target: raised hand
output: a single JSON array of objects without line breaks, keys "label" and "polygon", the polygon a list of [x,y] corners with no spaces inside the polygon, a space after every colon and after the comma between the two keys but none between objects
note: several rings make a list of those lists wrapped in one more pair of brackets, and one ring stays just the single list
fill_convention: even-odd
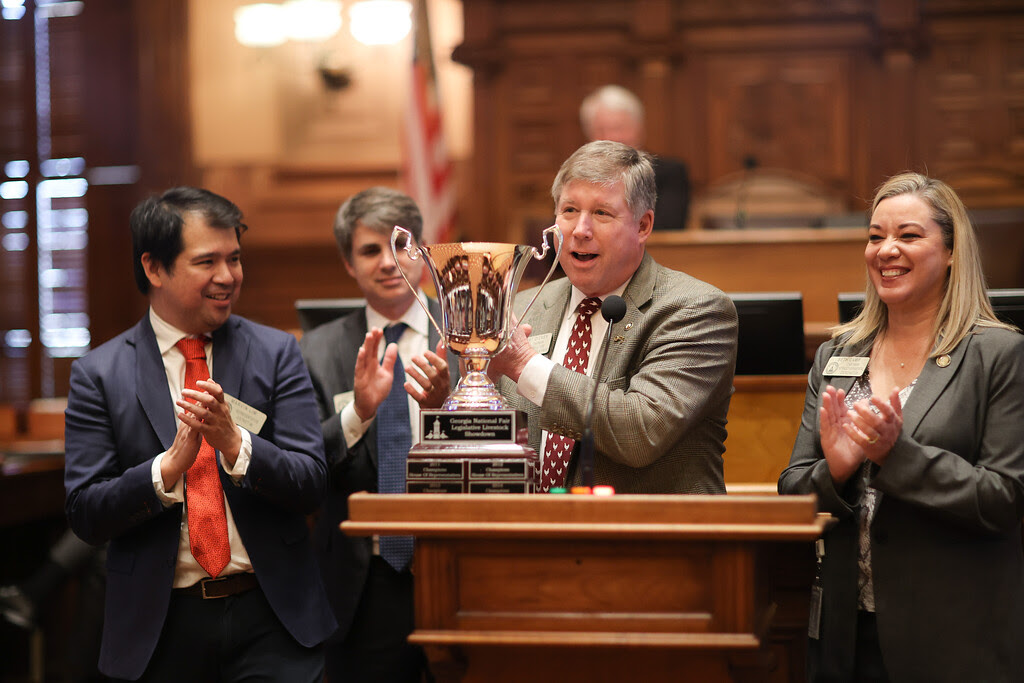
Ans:
[{"label": "raised hand", "polygon": [[377,410],[390,391],[393,380],[394,367],[398,354],[397,344],[389,344],[385,350],[383,358],[379,363],[377,359],[379,345],[383,337],[383,331],[375,326],[365,336],[363,345],[358,350],[355,366],[354,381],[354,408],[357,415],[363,421],[369,420],[376,415]]},{"label": "raised hand", "polygon": [[424,356],[415,356],[411,359],[412,364],[404,370],[411,380],[404,383],[404,388],[419,404],[422,409],[435,409],[440,407],[450,392],[450,373],[445,354],[445,346],[443,342],[439,342],[435,352],[427,351]]},{"label": "raised hand", "polygon": [[850,438],[847,429],[851,420],[851,414],[845,406],[845,392],[828,385],[822,397],[822,405],[819,414],[821,446],[833,480],[838,484],[843,484],[855,473],[865,459],[865,454],[860,445]]}]

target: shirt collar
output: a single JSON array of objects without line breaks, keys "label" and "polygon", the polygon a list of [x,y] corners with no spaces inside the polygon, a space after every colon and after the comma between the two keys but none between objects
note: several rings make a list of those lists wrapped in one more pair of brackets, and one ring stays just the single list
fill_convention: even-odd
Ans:
[{"label": "shirt collar", "polygon": [[196,338],[200,336],[207,336],[207,345],[209,342],[209,335],[190,335],[170,324],[159,316],[151,306],[149,312],[150,322],[156,337],[159,353],[163,355],[172,348],[181,339],[185,337]]},{"label": "shirt collar", "polygon": [[[398,320],[390,320],[367,304],[366,309],[367,330],[376,327],[383,329],[390,324],[401,322],[405,323],[409,329],[418,333],[424,337],[428,336],[429,322],[424,308],[414,302]],[[422,303],[426,304],[425,295],[420,291],[417,295]]]},{"label": "shirt collar", "polygon": [[[569,315],[574,315],[579,305],[587,296],[581,291],[572,285],[571,290],[570,304],[567,313]],[[632,277],[617,288],[598,297],[602,302],[609,296],[616,295],[620,297],[632,279]]]}]

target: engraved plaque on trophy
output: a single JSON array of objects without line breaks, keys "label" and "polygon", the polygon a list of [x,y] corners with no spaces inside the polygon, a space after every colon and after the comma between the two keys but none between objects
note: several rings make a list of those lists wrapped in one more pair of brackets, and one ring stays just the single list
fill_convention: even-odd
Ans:
[{"label": "engraved plaque on trophy", "polygon": [[[563,238],[556,225],[542,231],[542,250],[530,246],[484,242],[448,243],[414,247],[410,232],[396,225],[390,242],[397,263],[399,243],[404,237],[404,250],[413,261],[423,257],[437,292],[441,310],[442,325],[423,307],[449,350],[460,358],[460,382],[439,410],[421,410],[421,441],[411,449],[407,463],[407,491],[449,493],[536,492],[540,464],[537,453],[527,445],[526,415],[510,409],[485,372],[492,357],[505,347],[514,329],[513,302],[520,280],[531,258],[541,260],[548,252],[547,236],[551,234],[556,250],[554,262],[540,286],[545,286],[557,266]],[[536,295],[523,312],[524,316],[536,299]]]}]

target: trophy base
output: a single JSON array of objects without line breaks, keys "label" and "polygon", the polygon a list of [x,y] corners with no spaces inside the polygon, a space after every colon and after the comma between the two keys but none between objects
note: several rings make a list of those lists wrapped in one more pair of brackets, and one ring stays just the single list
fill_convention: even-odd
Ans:
[{"label": "trophy base", "polygon": [[539,455],[526,445],[527,434],[525,414],[520,411],[483,409],[485,410],[421,411],[421,433],[424,439],[411,449],[407,457],[407,493],[534,493],[538,491],[539,473]]},{"label": "trophy base", "polygon": [[506,411],[511,410],[500,393],[485,374],[478,372],[473,372],[462,377],[456,388],[442,404],[441,411],[472,411],[477,410]]}]

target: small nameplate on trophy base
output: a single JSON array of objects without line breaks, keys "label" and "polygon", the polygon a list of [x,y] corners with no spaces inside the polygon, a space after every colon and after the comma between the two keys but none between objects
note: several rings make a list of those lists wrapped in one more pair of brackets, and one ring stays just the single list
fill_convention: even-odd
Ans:
[{"label": "small nameplate on trophy base", "polygon": [[500,493],[504,494],[513,493],[530,493],[534,492],[533,488],[525,482],[501,482],[482,481],[478,482],[470,482],[469,487],[469,493]]},{"label": "small nameplate on trophy base", "polygon": [[533,493],[538,490],[539,472],[539,458],[536,452],[527,446],[526,415],[520,411],[463,410],[459,411],[423,411],[420,415],[424,438],[410,450],[407,461],[407,493]]},{"label": "small nameplate on trophy base", "polygon": [[407,493],[421,493],[460,494],[466,492],[462,481],[440,481],[425,480],[421,481],[407,481]]},{"label": "small nameplate on trophy base", "polygon": [[465,463],[460,460],[433,459],[409,460],[407,464],[407,479],[411,480],[416,479],[443,480],[452,479],[462,481],[465,477]]},{"label": "small nameplate on trophy base", "polygon": [[460,410],[454,411],[430,410],[421,412],[421,445],[434,444],[443,445],[447,442],[504,443],[525,443],[526,436],[526,425],[525,412],[512,410]]}]

